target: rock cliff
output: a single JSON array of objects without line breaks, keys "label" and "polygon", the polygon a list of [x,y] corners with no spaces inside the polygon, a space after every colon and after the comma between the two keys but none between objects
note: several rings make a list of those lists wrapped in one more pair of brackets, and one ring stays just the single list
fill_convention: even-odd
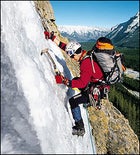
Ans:
[{"label": "rock cliff", "polygon": [[[68,43],[68,39],[62,36],[59,31],[56,24],[55,23],[54,11],[53,10],[50,2],[48,1],[34,1],[35,6],[36,10],[39,15],[41,21],[44,28],[45,29],[49,31],[50,32],[54,31],[55,34],[60,40],[61,41],[65,43]],[[77,72],[78,69],[77,64],[76,62],[72,60],[68,57],[67,57],[66,53],[62,50],[62,52],[66,60],[67,65],[70,69],[75,77],[76,76],[78,75]],[[76,70],[74,69],[75,67],[76,69]]]},{"label": "rock cliff", "polygon": [[42,22],[43,27],[49,31],[52,32],[50,31],[54,31],[55,35],[59,37],[59,38],[65,42],[68,42],[67,38],[62,37],[59,31],[58,30],[56,23],[55,25],[55,20],[53,8],[52,7],[50,1],[34,1],[35,6],[36,10],[38,13]]},{"label": "rock cliff", "polygon": [[[93,133],[95,139],[97,151],[97,154],[139,154],[139,141],[137,136],[132,129],[129,124],[128,120],[123,116],[119,110],[114,107],[112,103],[111,103],[107,100],[103,100],[102,103],[102,109],[100,110],[95,110],[95,108],[91,107],[88,108],[89,115],[89,119],[93,130],[92,129]],[[43,27],[47,29],[51,32],[52,31],[54,31],[56,36],[58,36],[60,40],[67,43],[68,42],[67,38],[62,37],[55,23],[55,19],[53,9],[50,2],[48,1],[34,1],[36,9],[39,15],[42,22]],[[68,58],[64,51],[62,51],[66,60],[68,67],[72,72],[74,76],[78,76],[79,72],[78,68],[78,64],[74,62]]]},{"label": "rock cliff", "polygon": [[128,120],[123,116],[119,110],[114,107],[112,103],[107,100],[103,99],[105,100],[102,100],[102,109],[100,110],[95,110],[95,108],[91,107],[88,108],[89,114],[90,117],[89,117],[93,130],[93,134],[95,138],[95,141],[97,149],[98,154],[138,154],[139,152],[139,141],[137,136],[132,129],[129,124]]}]

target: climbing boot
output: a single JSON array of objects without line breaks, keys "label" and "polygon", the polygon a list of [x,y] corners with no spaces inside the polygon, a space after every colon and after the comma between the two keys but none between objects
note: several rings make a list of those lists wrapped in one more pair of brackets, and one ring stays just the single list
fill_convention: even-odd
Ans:
[{"label": "climbing boot", "polygon": [[74,135],[83,136],[85,134],[85,130],[83,120],[82,119],[77,122],[75,122],[75,126],[72,127],[72,134]]}]

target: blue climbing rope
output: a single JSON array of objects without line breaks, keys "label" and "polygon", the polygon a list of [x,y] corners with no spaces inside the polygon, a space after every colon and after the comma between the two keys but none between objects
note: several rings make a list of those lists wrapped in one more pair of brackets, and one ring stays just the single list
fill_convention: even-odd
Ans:
[{"label": "blue climbing rope", "polygon": [[86,107],[86,112],[88,123],[89,131],[90,135],[90,139],[92,147],[93,154],[97,153],[96,152],[96,148],[94,146],[93,141],[92,137],[93,139],[91,131],[90,124],[88,116],[88,111]]}]

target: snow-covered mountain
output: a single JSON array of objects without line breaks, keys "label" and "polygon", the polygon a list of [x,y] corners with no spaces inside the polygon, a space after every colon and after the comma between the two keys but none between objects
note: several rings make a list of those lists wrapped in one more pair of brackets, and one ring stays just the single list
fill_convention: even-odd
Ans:
[{"label": "snow-covered mountain", "polygon": [[92,142],[91,131],[89,127],[86,110],[82,107],[81,108],[86,131],[85,135],[82,137],[72,136],[72,129],[73,121],[69,105],[68,100],[75,92],[63,85],[57,85],[54,77],[53,66],[48,57],[44,55],[40,55],[41,50],[45,48],[49,48],[49,51],[57,65],[58,69],[70,79],[72,76],[66,65],[63,55],[59,48],[50,40],[45,40],[43,32],[44,30],[42,26],[38,15],[35,9],[33,1],[2,1],[1,4],[1,77],[1,154],[95,154],[96,152],[94,142],[94,138]]},{"label": "snow-covered mountain", "polygon": [[105,36],[111,39],[114,44],[119,46],[126,47],[139,47],[139,11],[135,16],[131,18],[127,21],[123,23],[119,24],[118,24],[110,29],[104,28],[95,27],[81,26],[74,26],[70,25],[58,26],[58,28],[62,36],[66,37],[70,40],[76,40],[80,42],[94,41],[100,37],[103,36]]},{"label": "snow-covered mountain", "polygon": [[135,16],[131,18],[127,21],[123,23],[117,25],[111,28],[112,31],[108,34],[105,36],[111,39],[114,43],[115,44],[119,46],[126,47],[139,47],[139,11]]},{"label": "snow-covered mountain", "polygon": [[75,40],[79,42],[95,41],[95,40],[101,36],[103,36],[107,35],[110,31],[110,29],[104,28],[95,27],[81,26],[80,26],[64,25],[62,26],[58,26],[58,28],[62,36],[66,37],[70,40]]}]

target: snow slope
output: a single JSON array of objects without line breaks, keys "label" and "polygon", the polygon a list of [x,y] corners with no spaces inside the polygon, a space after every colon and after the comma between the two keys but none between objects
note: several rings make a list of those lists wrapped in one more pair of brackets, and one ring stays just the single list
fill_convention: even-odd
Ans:
[{"label": "snow slope", "polygon": [[128,21],[121,23],[111,28],[112,31],[105,36],[109,38],[113,41],[116,46],[126,47],[137,48],[139,47],[139,11],[135,16],[131,17]]},{"label": "snow slope", "polygon": [[71,131],[73,121],[69,105],[68,100],[75,92],[63,85],[57,85],[55,82],[53,68],[52,64],[48,58],[40,55],[41,50],[45,48],[50,48],[50,53],[56,62],[60,71],[69,78],[73,78],[67,67],[62,54],[58,47],[50,40],[46,41],[43,34],[43,29],[39,17],[35,11],[34,4],[32,1],[2,1],[1,4],[1,73],[1,144],[1,154],[26,154],[30,153],[35,154],[67,154],[89,154],[96,153],[94,142],[94,139],[91,139],[91,131],[88,125],[87,115],[86,111],[81,104],[81,108],[86,130],[86,134],[82,137],[72,136]]}]

